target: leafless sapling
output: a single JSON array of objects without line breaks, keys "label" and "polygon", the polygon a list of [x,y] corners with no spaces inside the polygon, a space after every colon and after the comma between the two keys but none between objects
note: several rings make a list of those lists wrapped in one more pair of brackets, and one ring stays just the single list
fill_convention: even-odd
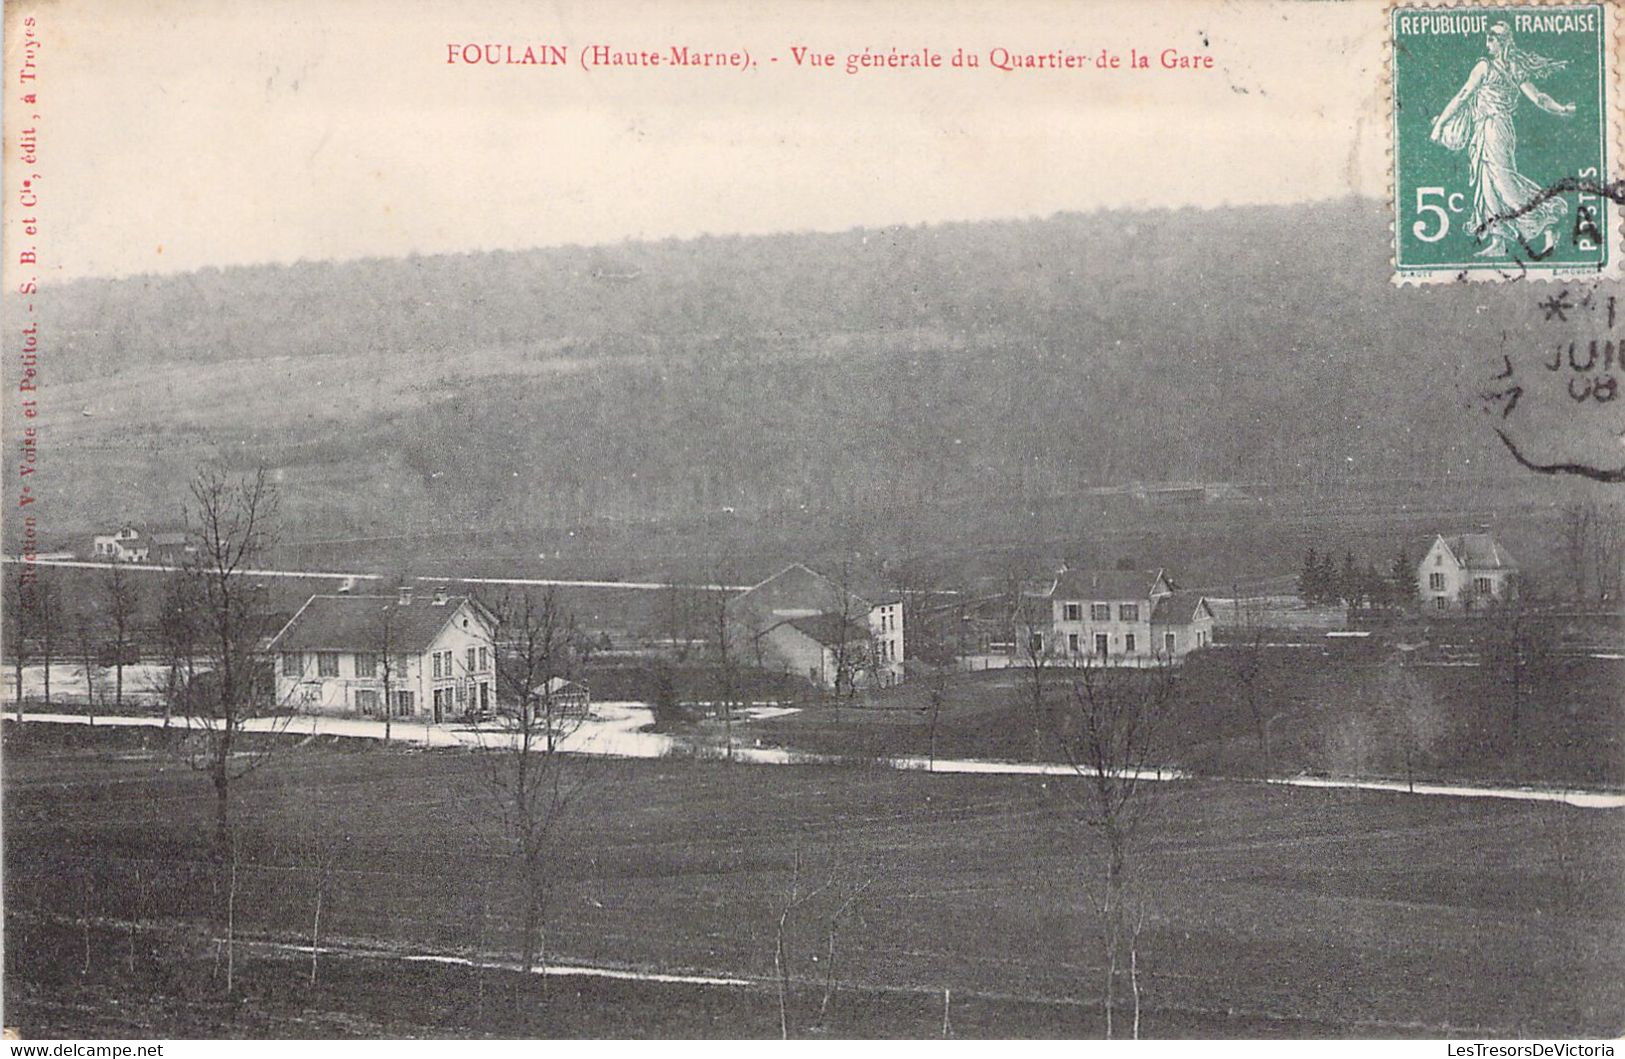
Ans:
[{"label": "leafless sapling", "polygon": [[131,645],[133,626],[137,618],[140,604],[139,590],[121,564],[114,563],[105,570],[102,586],[102,592],[106,624],[113,656],[114,684],[114,709],[122,712],[126,656]]},{"label": "leafless sapling", "polygon": [[495,727],[482,735],[483,782],[496,808],[512,869],[511,882],[521,907],[521,947],[523,968],[528,972],[546,957],[546,918],[553,880],[557,838],[561,825],[583,782],[579,774],[568,778],[561,745],[583,719],[578,712],[565,709],[555,681],[569,680],[574,671],[576,631],[573,619],[562,611],[556,592],[550,589],[539,596],[527,591],[508,594],[493,608],[498,620],[491,647],[495,656],[499,705]]},{"label": "leafless sapling", "polygon": [[231,851],[231,791],[236,779],[267,761],[265,750],[245,754],[240,739],[247,719],[271,712],[275,705],[268,664],[261,643],[272,630],[265,598],[248,573],[272,545],[278,495],[263,465],[249,476],[234,476],[210,467],[199,471],[190,484],[192,503],[186,517],[194,548],[180,574],[193,582],[187,590],[196,601],[198,649],[207,678],[195,683],[187,699],[192,724],[202,734],[202,750],[194,756],[193,766],[208,774],[216,795],[216,847],[223,866]]},{"label": "leafless sapling", "polygon": [[1164,751],[1165,723],[1176,691],[1173,671],[1167,660],[1148,668],[1114,667],[1083,660],[1065,668],[1062,693],[1042,702],[1052,739],[1081,782],[1074,799],[1084,823],[1100,835],[1103,846],[1098,867],[1104,884],[1097,901],[1102,920],[1105,968],[1102,987],[1106,1037],[1113,1037],[1119,974],[1128,967],[1136,990],[1139,973],[1138,946],[1128,914],[1140,898],[1134,892],[1132,855],[1137,834],[1153,802],[1152,792],[1162,771],[1157,755]]},{"label": "leafless sapling", "polygon": [[12,666],[15,685],[15,700],[16,720],[20,725],[23,719],[25,688],[25,675],[31,655],[31,641],[34,636],[35,582],[35,570],[19,556],[6,565],[5,595],[2,603],[5,622],[5,647]]},{"label": "leafless sapling", "polygon": [[1445,719],[1427,685],[1421,680],[1403,652],[1395,652],[1385,667],[1380,688],[1380,707],[1389,738],[1397,743],[1408,789],[1414,794],[1416,765],[1430,754],[1445,732]]}]

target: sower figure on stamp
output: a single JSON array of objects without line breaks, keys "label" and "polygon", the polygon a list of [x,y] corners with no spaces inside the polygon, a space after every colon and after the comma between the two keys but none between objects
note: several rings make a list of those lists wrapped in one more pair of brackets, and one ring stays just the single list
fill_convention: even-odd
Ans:
[{"label": "sower figure on stamp", "polygon": [[1489,58],[1478,60],[1466,82],[1434,120],[1430,138],[1455,152],[1467,148],[1474,198],[1467,226],[1484,245],[1477,256],[1507,256],[1513,242],[1533,247],[1539,255],[1550,251],[1557,237],[1557,228],[1567,214],[1568,204],[1556,196],[1522,212],[1541,195],[1541,186],[1518,171],[1515,157],[1517,140],[1513,117],[1521,94],[1549,114],[1567,118],[1577,110],[1574,104],[1559,103],[1532,83],[1568,65],[1521,50],[1515,43],[1507,22],[1492,24],[1485,40]]}]

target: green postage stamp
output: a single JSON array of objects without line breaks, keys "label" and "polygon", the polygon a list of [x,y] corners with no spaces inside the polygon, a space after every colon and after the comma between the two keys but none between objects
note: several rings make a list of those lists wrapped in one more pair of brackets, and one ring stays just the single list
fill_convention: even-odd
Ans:
[{"label": "green postage stamp", "polygon": [[1610,2],[1582,4],[1513,4],[1445,7],[1397,6],[1390,11],[1394,216],[1393,277],[1399,283],[1620,275],[1619,210],[1625,182],[1614,182],[1619,159],[1614,9]]}]

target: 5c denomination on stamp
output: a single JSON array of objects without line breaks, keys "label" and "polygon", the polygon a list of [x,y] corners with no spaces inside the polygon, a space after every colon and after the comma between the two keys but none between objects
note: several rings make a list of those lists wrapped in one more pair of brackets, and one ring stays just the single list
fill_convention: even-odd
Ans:
[{"label": "5c denomination on stamp", "polygon": [[1562,5],[1524,4],[1442,7],[1398,6],[1390,11],[1394,216],[1393,277],[1401,283],[1620,275],[1617,205],[1623,185],[1612,180],[1611,167],[1618,164],[1613,10],[1605,3]]}]

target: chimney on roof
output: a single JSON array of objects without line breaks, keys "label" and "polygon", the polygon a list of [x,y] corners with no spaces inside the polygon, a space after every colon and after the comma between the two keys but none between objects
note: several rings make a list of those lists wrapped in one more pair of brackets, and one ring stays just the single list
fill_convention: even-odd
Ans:
[{"label": "chimney on roof", "polygon": [[447,604],[448,598],[445,586],[441,585],[436,587],[435,593],[432,601],[434,606],[443,606]]},{"label": "chimney on roof", "polygon": [[406,606],[411,604],[413,591],[411,583],[407,581],[402,581],[398,587],[398,604],[402,606]]}]

